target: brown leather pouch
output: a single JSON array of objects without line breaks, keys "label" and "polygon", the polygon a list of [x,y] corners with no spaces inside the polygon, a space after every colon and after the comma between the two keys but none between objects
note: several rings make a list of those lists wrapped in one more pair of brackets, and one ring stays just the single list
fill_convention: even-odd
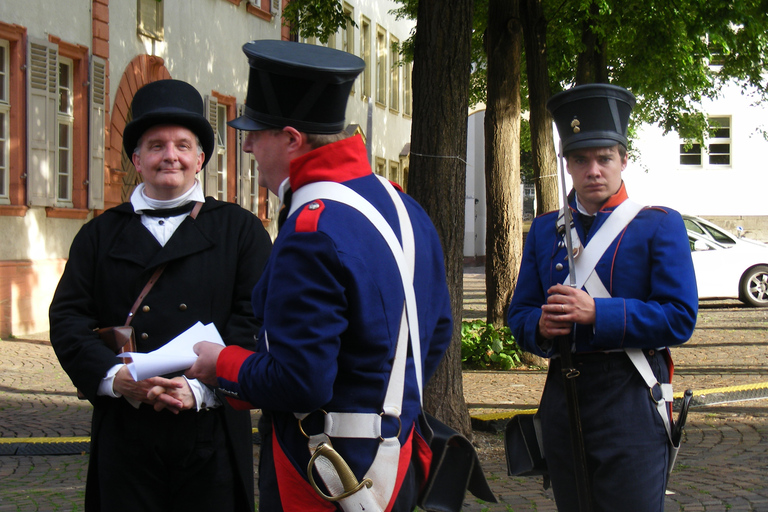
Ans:
[{"label": "brown leather pouch", "polygon": [[97,331],[101,339],[107,347],[117,354],[125,352],[135,352],[136,350],[134,331],[132,326],[115,326],[102,328]]},{"label": "brown leather pouch", "polygon": [[[132,326],[116,326],[112,327],[101,328],[97,330],[99,336],[106,346],[112,350],[116,354],[127,352],[135,352],[136,350],[134,331]],[[78,388],[77,393],[78,399],[82,400],[86,399],[85,395]],[[131,361],[126,359],[126,362]]]}]

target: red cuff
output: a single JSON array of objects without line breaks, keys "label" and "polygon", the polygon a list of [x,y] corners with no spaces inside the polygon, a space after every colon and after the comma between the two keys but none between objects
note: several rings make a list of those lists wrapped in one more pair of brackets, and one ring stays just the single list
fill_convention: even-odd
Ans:
[{"label": "red cuff", "polygon": [[216,366],[217,377],[222,378],[231,382],[238,382],[239,370],[247,358],[255,353],[239,346],[232,345],[225,348],[219,354]]},{"label": "red cuff", "polygon": [[226,397],[227,401],[234,410],[238,411],[249,410],[254,409],[254,406],[248,402],[231,397]]}]

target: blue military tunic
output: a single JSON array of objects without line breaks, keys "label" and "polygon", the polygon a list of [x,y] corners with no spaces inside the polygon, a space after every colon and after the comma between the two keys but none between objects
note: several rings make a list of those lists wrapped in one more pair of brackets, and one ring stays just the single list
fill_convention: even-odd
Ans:
[{"label": "blue military tunic", "polygon": [[[253,293],[254,314],[263,321],[257,353],[224,349],[216,367],[221,386],[251,406],[266,409],[274,421],[274,468],[261,468],[260,479],[276,471],[278,489],[260,483],[260,499],[275,505],[277,492],[284,509],[322,506],[311,495],[303,496],[310,451],[293,413],[313,413],[302,425],[309,435],[322,431],[322,411],[380,413],[391,369],[405,297],[396,263],[386,242],[366,217],[348,206],[331,200],[317,200],[298,209],[283,225],[264,273]],[[413,225],[416,246],[415,289],[418,310],[424,383],[432,375],[451,339],[452,325],[442,252],[437,234],[427,214],[409,197],[401,193]],[[358,136],[315,149],[291,162],[290,182],[294,191],[309,183],[327,180],[342,183],[364,197],[382,214],[398,236],[400,232],[394,204],[376,176],[371,173],[364,146]],[[403,449],[410,453],[420,407],[413,360],[408,358],[401,430],[397,422],[384,418],[384,436],[399,436]],[[360,480],[376,455],[379,440],[334,438],[332,443]],[[402,454],[401,463],[407,467],[411,455]]]}]

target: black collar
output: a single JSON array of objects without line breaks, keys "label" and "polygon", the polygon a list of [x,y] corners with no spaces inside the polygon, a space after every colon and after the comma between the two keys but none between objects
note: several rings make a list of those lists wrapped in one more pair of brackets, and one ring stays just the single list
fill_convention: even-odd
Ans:
[{"label": "black collar", "polygon": [[166,218],[178,216],[191,212],[195,205],[195,201],[190,201],[178,207],[165,209],[153,209],[141,210],[142,214],[152,217],[159,217]]}]

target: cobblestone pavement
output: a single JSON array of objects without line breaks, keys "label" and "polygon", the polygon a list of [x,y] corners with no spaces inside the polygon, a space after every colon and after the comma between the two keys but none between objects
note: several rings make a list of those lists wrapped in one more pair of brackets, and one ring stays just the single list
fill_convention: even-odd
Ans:
[{"label": "cobblestone pavement", "polygon": [[[4,455],[7,442],[24,443],[40,437],[58,441],[80,440],[90,434],[90,404],[77,400],[73,386],[59,366],[49,344],[42,335],[36,339],[0,340],[0,511],[82,511],[87,455],[48,455],[36,452],[31,455]],[[768,511],[768,399],[752,399],[691,408],[676,471],[672,475],[666,511]],[[674,350],[676,363],[675,388],[678,392],[690,387],[698,394],[703,390],[742,385],[749,389],[768,380],[768,310],[747,308],[734,301],[702,304],[696,333],[690,342]],[[539,478],[511,478],[507,476],[500,434],[477,431],[474,438],[487,476],[500,501],[499,505],[482,503],[468,496],[463,510],[483,512],[539,510],[556,511],[550,491],[543,491]],[[537,406],[545,374],[540,371],[511,371],[507,372],[465,372],[464,391],[473,415]],[[481,269],[470,269],[465,272],[465,318],[484,318],[484,276]]]}]

